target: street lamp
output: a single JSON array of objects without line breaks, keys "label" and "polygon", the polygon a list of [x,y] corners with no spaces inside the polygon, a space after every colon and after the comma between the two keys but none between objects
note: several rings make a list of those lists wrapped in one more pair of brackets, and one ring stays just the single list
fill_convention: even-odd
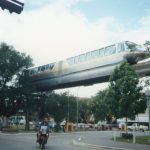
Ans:
[{"label": "street lamp", "polygon": [[77,93],[77,100],[76,98],[77,104],[77,127],[76,127],[78,130],[78,94],[80,86],[79,88],[78,86]]},{"label": "street lamp", "polygon": [[78,128],[78,97],[77,99],[77,130]]},{"label": "street lamp", "polygon": [[69,114],[70,116],[69,111],[70,111],[69,108],[69,94],[68,97],[68,123],[69,121]]},{"label": "street lamp", "polygon": [[149,115],[149,142],[150,140],[150,95],[148,98],[148,103]]},{"label": "street lamp", "polygon": [[70,112],[70,108],[68,107],[70,107],[69,100],[69,91],[67,91],[67,102],[68,100],[67,109],[68,109],[67,112],[67,122],[69,122],[70,115],[69,110]]},{"label": "street lamp", "polygon": [[148,106],[149,118],[149,142],[150,140],[150,95],[148,95]]}]

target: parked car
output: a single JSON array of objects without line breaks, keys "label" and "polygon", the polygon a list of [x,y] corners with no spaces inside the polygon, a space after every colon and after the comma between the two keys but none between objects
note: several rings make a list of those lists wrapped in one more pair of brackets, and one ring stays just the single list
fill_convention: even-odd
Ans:
[{"label": "parked car", "polygon": [[11,116],[9,119],[9,124],[14,125],[12,124],[21,125],[25,125],[26,120],[25,122],[25,116]]},{"label": "parked car", "polygon": [[128,130],[132,131],[136,131],[140,130],[144,132],[144,131],[148,130],[148,126],[142,125],[137,124],[139,123],[133,123],[132,125],[128,126],[127,127]]},{"label": "parked car", "polygon": [[124,122],[118,122],[118,126],[119,130],[126,130],[126,123]]},{"label": "parked car", "polygon": [[95,128],[98,130],[108,130],[109,129],[109,125],[105,123],[107,122],[105,121],[99,121],[96,125],[95,123]]}]

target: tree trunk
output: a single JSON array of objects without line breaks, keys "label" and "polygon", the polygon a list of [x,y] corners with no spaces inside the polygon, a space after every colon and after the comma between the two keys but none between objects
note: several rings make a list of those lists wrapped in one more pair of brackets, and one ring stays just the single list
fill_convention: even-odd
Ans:
[{"label": "tree trunk", "polygon": [[127,134],[127,118],[126,116],[126,119],[125,128]]},{"label": "tree trunk", "polygon": [[28,106],[29,108],[28,104],[28,100],[27,98],[26,104],[25,117],[26,122],[25,126],[25,130],[28,131],[30,130],[29,123],[29,110]]}]

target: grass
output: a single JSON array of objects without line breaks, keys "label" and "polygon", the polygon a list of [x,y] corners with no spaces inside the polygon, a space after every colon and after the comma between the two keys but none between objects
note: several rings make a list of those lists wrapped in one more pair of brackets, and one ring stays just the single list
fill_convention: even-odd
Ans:
[{"label": "grass", "polygon": [[[138,144],[143,144],[150,145],[150,137],[148,136],[136,136],[135,143]],[[133,143],[133,139],[126,139],[121,137],[117,137],[116,140],[118,141],[130,143]]]}]

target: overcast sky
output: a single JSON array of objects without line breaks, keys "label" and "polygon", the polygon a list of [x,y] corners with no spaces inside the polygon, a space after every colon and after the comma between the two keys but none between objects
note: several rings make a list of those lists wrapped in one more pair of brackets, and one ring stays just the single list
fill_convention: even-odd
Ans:
[{"label": "overcast sky", "polygon": [[[5,42],[10,45],[14,46],[15,49],[19,51],[30,55],[33,59],[36,66],[54,62],[60,60],[62,60],[68,57],[73,56],[121,41],[128,40],[139,44],[143,44],[146,40],[150,40],[150,0],[19,0],[25,2],[24,11],[19,15],[14,13],[10,14],[7,10],[3,11],[0,8],[0,42]],[[90,97],[95,95],[99,90],[104,88],[106,84],[100,84],[92,86],[68,89],[67,90],[72,94],[84,97],[86,96]]]}]

